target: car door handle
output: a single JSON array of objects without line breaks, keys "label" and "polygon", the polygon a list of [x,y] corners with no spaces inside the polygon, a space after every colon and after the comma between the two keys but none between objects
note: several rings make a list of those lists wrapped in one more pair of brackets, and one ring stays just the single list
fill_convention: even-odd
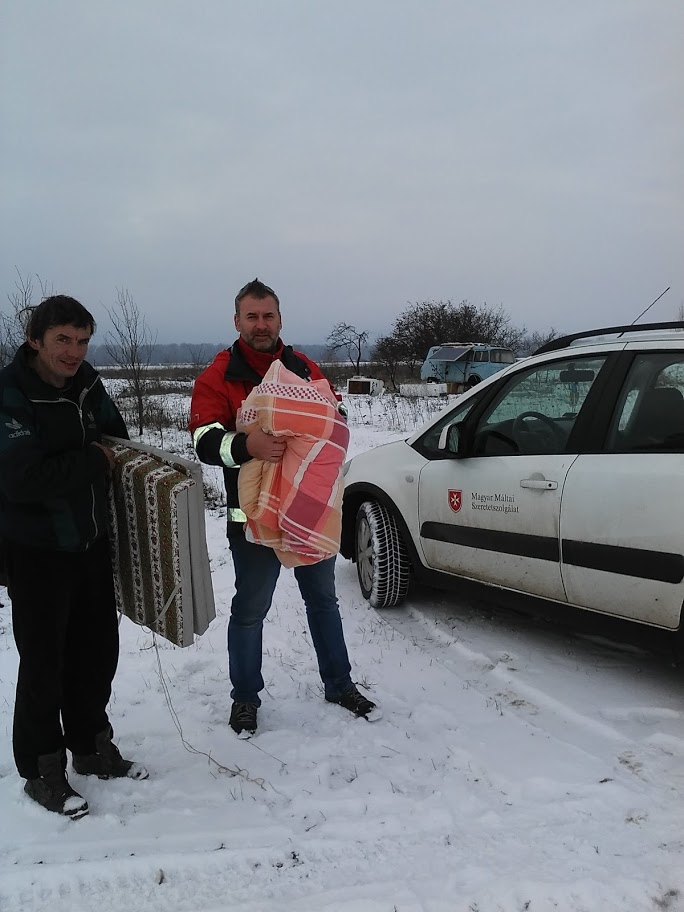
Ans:
[{"label": "car door handle", "polygon": [[543,490],[556,490],[559,484],[555,481],[537,478],[528,478],[520,480],[520,486],[524,488]]}]

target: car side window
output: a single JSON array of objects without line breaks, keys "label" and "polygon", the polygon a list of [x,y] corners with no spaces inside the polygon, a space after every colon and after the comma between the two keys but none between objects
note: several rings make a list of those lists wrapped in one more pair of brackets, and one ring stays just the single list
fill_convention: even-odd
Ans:
[{"label": "car side window", "polygon": [[684,356],[680,351],[643,353],[636,356],[624,384],[608,434],[606,447],[609,452],[627,453],[648,452],[684,452]]},{"label": "car side window", "polygon": [[464,421],[481,397],[477,394],[469,398],[467,402],[457,406],[452,410],[446,413],[436,424],[429,428],[422,438],[414,445],[426,458],[438,458],[453,457],[458,451],[459,426]]},{"label": "car side window", "polygon": [[527,455],[563,453],[580,410],[605,361],[605,357],[591,356],[547,362],[530,369],[521,371],[512,376],[479,421],[473,437],[472,456]]}]

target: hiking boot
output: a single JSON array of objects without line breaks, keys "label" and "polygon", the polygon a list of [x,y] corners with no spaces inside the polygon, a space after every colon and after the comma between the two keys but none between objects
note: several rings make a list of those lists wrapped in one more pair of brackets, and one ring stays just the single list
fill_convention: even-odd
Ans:
[{"label": "hiking boot", "polygon": [[375,721],[381,718],[382,713],[379,707],[360,693],[356,686],[352,684],[349,688],[336,697],[326,697],[327,701],[341,706],[357,716],[365,718],[368,721]]},{"label": "hiking boot", "polygon": [[232,706],[229,723],[232,728],[240,738],[245,739],[251,737],[257,731],[257,715],[258,705],[253,703],[234,702]]},{"label": "hiking boot", "polygon": [[123,758],[112,740],[113,734],[112,728],[109,726],[95,737],[95,753],[88,755],[72,754],[72,765],[75,772],[82,775],[95,775],[104,780],[112,778],[130,778],[138,780],[147,779],[149,774],[146,768],[140,764]]},{"label": "hiking boot", "polygon": [[66,774],[66,753],[63,749],[52,754],[39,756],[38,761],[39,778],[26,779],[24,790],[28,796],[47,810],[61,814],[72,819],[78,819],[88,814],[89,810],[87,801],[70,786]]}]

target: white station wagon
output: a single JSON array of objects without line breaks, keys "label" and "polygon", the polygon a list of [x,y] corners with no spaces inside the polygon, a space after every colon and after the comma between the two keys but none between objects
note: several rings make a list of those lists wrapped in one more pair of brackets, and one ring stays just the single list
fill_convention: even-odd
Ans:
[{"label": "white station wagon", "polygon": [[680,628],[684,598],[684,323],[653,323],[640,326],[614,327],[564,337],[547,344],[532,357],[508,367],[460,397],[457,403],[408,439],[378,447],[353,458],[346,465],[341,554],[356,562],[361,591],[374,607],[395,607],[405,598],[411,577],[435,585],[457,576],[670,630]]}]

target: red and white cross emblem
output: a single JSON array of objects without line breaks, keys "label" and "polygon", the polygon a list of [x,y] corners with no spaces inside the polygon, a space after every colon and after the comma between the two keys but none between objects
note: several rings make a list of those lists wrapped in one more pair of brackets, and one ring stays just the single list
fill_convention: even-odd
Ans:
[{"label": "red and white cross emblem", "polygon": [[449,506],[453,512],[460,512],[462,505],[462,491],[450,489],[448,493]]}]

